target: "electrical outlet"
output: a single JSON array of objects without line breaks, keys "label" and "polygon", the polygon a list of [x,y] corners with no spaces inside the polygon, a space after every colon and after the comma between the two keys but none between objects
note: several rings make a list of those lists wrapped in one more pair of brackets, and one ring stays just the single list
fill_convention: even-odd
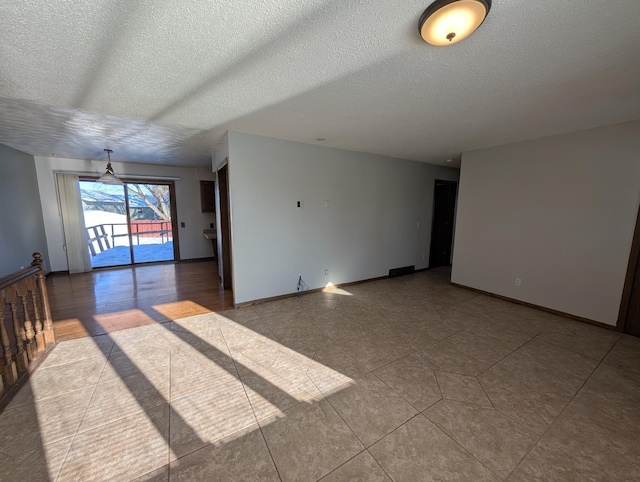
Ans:
[{"label": "electrical outlet", "polygon": [[324,207],[326,208],[330,208],[330,202],[329,200],[325,200],[325,204]]},{"label": "electrical outlet", "polygon": [[329,270],[327,269],[325,269],[325,275],[328,275],[329,274]]},{"label": "electrical outlet", "polygon": [[521,278],[516,278],[515,281],[515,286],[521,286],[522,281]]},{"label": "electrical outlet", "polygon": [[426,254],[425,252],[422,256],[422,259],[425,260],[426,260]]},{"label": "electrical outlet", "polygon": [[302,278],[302,274],[301,273],[298,275],[298,279]]}]

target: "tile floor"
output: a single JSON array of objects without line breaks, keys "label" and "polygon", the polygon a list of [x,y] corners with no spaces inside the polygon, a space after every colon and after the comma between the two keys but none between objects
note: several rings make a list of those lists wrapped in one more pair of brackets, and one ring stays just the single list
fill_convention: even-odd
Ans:
[{"label": "tile floor", "polygon": [[446,269],[347,287],[332,293],[317,293],[237,310],[195,316],[176,321],[60,343],[0,418],[0,480],[85,480],[356,481],[487,480],[532,481],[636,480],[640,478],[640,340],[450,286]]}]

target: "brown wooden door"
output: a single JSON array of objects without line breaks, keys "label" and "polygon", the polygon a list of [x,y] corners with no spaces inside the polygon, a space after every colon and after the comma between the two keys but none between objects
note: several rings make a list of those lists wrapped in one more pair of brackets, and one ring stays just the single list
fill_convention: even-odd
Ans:
[{"label": "brown wooden door", "polygon": [[441,266],[447,266],[451,264],[451,260],[453,236],[453,227],[454,221],[457,186],[457,182],[436,180],[434,190],[434,202],[429,264],[430,269]]},{"label": "brown wooden door", "polygon": [[231,255],[230,230],[229,199],[228,176],[228,166],[226,165],[218,171],[218,184],[220,192],[220,231],[222,238],[222,254],[221,258],[223,270],[223,286],[225,290],[232,290],[232,284]]},{"label": "brown wooden door", "polygon": [[618,329],[622,329],[625,333],[640,337],[640,210],[637,219],[635,233],[629,260],[625,285],[622,298],[618,322]]}]

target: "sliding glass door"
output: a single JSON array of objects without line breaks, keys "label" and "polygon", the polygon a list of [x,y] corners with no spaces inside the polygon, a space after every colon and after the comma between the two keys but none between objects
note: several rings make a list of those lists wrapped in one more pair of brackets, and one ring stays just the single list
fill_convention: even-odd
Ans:
[{"label": "sliding glass door", "polygon": [[171,184],[126,182],[124,186],[103,184],[93,181],[84,180],[79,182],[85,223],[87,230],[87,243],[93,268],[175,260],[174,229],[172,219]]}]

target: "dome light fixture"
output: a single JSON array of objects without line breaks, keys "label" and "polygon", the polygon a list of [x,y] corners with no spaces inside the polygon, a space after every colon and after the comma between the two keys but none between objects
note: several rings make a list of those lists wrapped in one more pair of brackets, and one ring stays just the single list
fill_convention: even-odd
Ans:
[{"label": "dome light fixture", "polygon": [[108,156],[108,163],[106,168],[106,172],[97,180],[103,184],[120,185],[124,185],[124,182],[119,179],[119,178],[115,176],[111,163],[110,155],[113,151],[110,149],[104,149]]},{"label": "dome light fixture", "polygon": [[420,19],[418,27],[421,37],[427,42],[436,46],[443,46],[455,44],[463,40],[473,33],[484,21],[491,7],[491,0],[436,0],[425,10]]}]

